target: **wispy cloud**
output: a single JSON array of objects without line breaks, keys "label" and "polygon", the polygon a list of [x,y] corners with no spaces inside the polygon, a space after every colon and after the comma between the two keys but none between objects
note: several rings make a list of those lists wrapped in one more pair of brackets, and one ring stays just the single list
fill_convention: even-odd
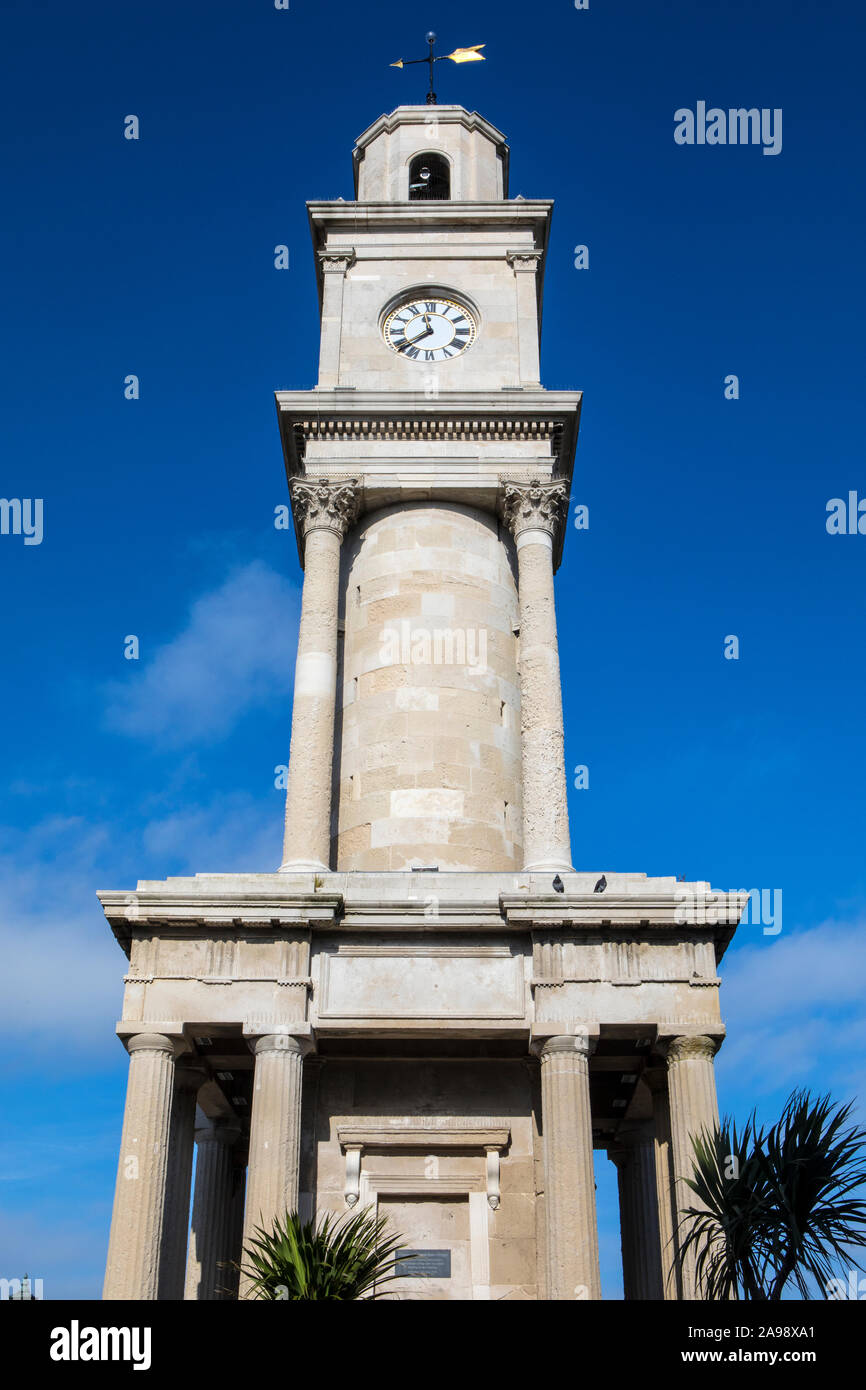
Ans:
[{"label": "wispy cloud", "polygon": [[748,1097],[747,1110],[755,1098],[804,1084],[821,1091],[830,1089],[842,1100],[856,1095],[863,1078],[866,1035],[866,922],[862,918],[849,921],[830,921],[810,929],[761,940],[731,953],[722,964],[722,1008],[729,1035],[718,1059],[719,1076],[728,1095]]},{"label": "wispy cloud", "polygon": [[149,655],[146,636],[142,641],[141,660],[132,663],[124,681],[112,681],[105,689],[107,722],[112,729],[137,738],[149,739],[169,748],[221,738],[247,713],[291,692],[300,595],[285,578],[258,560],[231,573],[220,587],[199,597],[193,604],[183,631]]},{"label": "wispy cloud", "polygon": [[150,857],[181,862],[180,871],[171,866],[170,872],[272,872],[279,867],[282,825],[282,798],[275,790],[270,796],[257,800],[243,793],[235,793],[217,799],[207,805],[191,805],[148,822],[142,833],[142,842]]},{"label": "wispy cloud", "polygon": [[53,1073],[80,1065],[81,1053],[103,1053],[114,1045],[113,1024],[120,1015],[125,964],[95,896],[97,888],[134,888],[137,876],[147,876],[142,859],[159,864],[159,876],[210,871],[271,871],[279,865],[281,796],[275,791],[256,800],[243,792],[214,796],[209,803],[196,803],[154,817],[135,829],[112,823],[90,823],[81,817],[53,817],[25,830],[0,827],[0,948],[4,968],[0,972],[0,1038],[12,1044],[26,1036],[35,1057],[47,1044],[54,1048]]}]

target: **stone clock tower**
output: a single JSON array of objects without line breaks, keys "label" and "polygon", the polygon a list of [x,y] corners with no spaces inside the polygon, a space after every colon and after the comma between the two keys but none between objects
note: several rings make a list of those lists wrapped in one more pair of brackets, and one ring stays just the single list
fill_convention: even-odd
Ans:
[{"label": "stone clock tower", "polygon": [[538,376],[542,293],[552,202],[508,196],[508,146],[497,128],[459,106],[400,107],[365,130],[354,150],[355,199],[308,204],[322,313],[319,376],[314,390],[277,392],[279,422],[304,581],[294,694],[283,863],[275,872],[141,882],[134,892],[100,894],[108,918],[131,961],[119,1033],[130,1053],[130,1074],[105,1289],[106,1298],[234,1298],[236,1290],[222,1268],[256,1227],[297,1206],[305,1214],[375,1207],[422,1257],[391,1296],[443,1299],[594,1299],[600,1297],[592,1149],[605,1150],[619,1168],[626,1298],[695,1298],[694,1268],[676,1259],[676,1228],[693,1133],[716,1116],[712,1057],[722,1039],[716,966],[744,906],[740,896],[637,873],[574,869],[569,838],[554,582],[565,533],[581,393],[545,391]]}]

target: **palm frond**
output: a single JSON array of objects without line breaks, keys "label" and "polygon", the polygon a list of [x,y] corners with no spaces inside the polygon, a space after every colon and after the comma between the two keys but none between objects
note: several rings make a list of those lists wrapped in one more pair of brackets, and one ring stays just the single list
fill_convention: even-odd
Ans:
[{"label": "palm frond", "polygon": [[249,1283],[248,1299],[272,1301],[308,1301],[325,1299],[343,1301],[379,1297],[381,1287],[399,1277],[395,1271],[395,1256],[401,1242],[401,1237],[384,1235],[387,1221],[365,1210],[339,1217],[327,1212],[317,1221],[302,1222],[297,1212],[287,1212],[284,1218],[276,1220],[269,1231],[258,1227],[244,1251],[247,1263],[241,1268]]},{"label": "palm frond", "polygon": [[849,1247],[863,1245],[866,1234],[866,1198],[854,1195],[866,1187],[866,1131],[847,1125],[852,1106],[834,1104],[828,1094],[815,1100],[807,1090],[792,1092],[777,1123],[766,1131],[758,1129],[753,1113],[740,1134],[731,1119],[695,1137],[693,1176],[684,1180],[698,1201],[683,1212],[678,1229],[680,1262],[692,1255],[702,1295],[707,1298],[739,1298],[778,1301],[791,1281],[804,1299],[811,1298],[814,1284],[825,1289],[834,1272],[846,1264],[862,1268]]}]

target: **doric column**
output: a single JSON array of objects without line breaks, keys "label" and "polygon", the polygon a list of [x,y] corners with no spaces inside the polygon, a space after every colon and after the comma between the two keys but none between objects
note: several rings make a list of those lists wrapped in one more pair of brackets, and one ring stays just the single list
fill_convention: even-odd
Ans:
[{"label": "doric column", "polygon": [[227,1265],[233,1256],[233,1206],[234,1174],[232,1149],[239,1137],[239,1126],[233,1121],[209,1120],[195,1131],[197,1150],[196,1176],[185,1291],[186,1300],[219,1301],[231,1298],[230,1287],[233,1277]]},{"label": "doric column", "polygon": [[677,1236],[675,1225],[674,1187],[667,1077],[666,1068],[652,1067],[645,1070],[643,1077],[652,1096],[655,1137],[655,1163],[658,1216],[664,1298],[673,1301],[681,1299],[681,1283],[679,1269]]},{"label": "doric column", "polygon": [[537,274],[542,255],[541,251],[515,251],[507,253],[507,260],[514,272],[516,281],[519,376],[521,385],[539,385],[540,378],[538,308]]},{"label": "doric column", "polygon": [[571,858],[565,769],[562,705],[553,580],[553,540],[562,523],[568,499],[565,482],[504,484],[504,518],[514,536],[517,550],[520,624],[519,656],[522,752],[524,869],[557,872],[571,869]]},{"label": "doric column", "polygon": [[654,1125],[621,1127],[609,1152],[617,1168],[618,1179],[624,1287],[625,1300],[663,1300],[663,1294],[657,1187],[656,1182]]},{"label": "doric column", "polygon": [[[270,1226],[276,1217],[284,1218],[286,1211],[297,1210],[298,1200],[303,1058],[310,1045],[308,1040],[286,1035],[268,1035],[258,1038],[255,1047],[255,1069],[243,1242],[245,1247],[249,1244],[256,1228]],[[243,1298],[246,1280],[241,1279],[241,1294]]]},{"label": "doric column", "polygon": [[176,1064],[170,1133],[164,1221],[160,1262],[159,1300],[183,1300],[188,1237],[190,1194],[194,1141],[194,1127],[197,1092],[207,1076],[203,1067],[187,1066],[182,1060]]},{"label": "doric column", "polygon": [[319,259],[323,283],[320,346],[319,377],[318,382],[319,389],[339,386],[339,376],[343,319],[343,303],[346,274],[356,260],[354,249],[319,253]]},{"label": "doric column", "polygon": [[159,1292],[159,1275],[168,1161],[175,1059],[173,1041],[165,1035],[142,1033],[129,1038],[127,1045],[130,1059],[125,1110],[103,1297],[109,1300],[156,1300]]},{"label": "doric column", "polygon": [[[674,1203],[678,1229],[685,1208],[700,1205],[697,1195],[685,1184],[685,1177],[692,1177],[694,1165],[692,1138],[706,1129],[712,1129],[718,1122],[718,1113],[713,1059],[719,1043],[716,1038],[707,1035],[676,1036],[668,1041],[666,1048],[673,1170],[675,1182]],[[688,1301],[701,1297],[697,1286],[694,1251],[689,1251],[682,1267],[682,1297]]]},{"label": "doric column", "polygon": [[589,1057],[593,1043],[584,1035],[551,1037],[540,1049],[541,1071],[548,1300],[597,1299],[601,1298],[589,1086]]},{"label": "doric column", "polygon": [[292,506],[303,536],[305,578],[295,674],[290,755],[288,776],[283,870],[306,869],[328,871],[330,859],[332,777],[336,697],[340,552],[342,541],[357,513],[358,499],[354,481],[339,483],[311,483],[294,480],[291,489]]}]

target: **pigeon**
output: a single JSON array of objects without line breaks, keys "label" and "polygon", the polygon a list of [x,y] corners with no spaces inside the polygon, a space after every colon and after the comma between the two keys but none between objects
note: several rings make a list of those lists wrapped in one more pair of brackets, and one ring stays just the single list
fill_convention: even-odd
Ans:
[{"label": "pigeon", "polygon": [[593,891],[596,893],[604,892],[607,886],[607,880],[604,874],[596,883]]},{"label": "pigeon", "polygon": [[555,892],[560,893],[564,893],[564,885],[561,877],[557,874],[552,882],[552,886]]}]

